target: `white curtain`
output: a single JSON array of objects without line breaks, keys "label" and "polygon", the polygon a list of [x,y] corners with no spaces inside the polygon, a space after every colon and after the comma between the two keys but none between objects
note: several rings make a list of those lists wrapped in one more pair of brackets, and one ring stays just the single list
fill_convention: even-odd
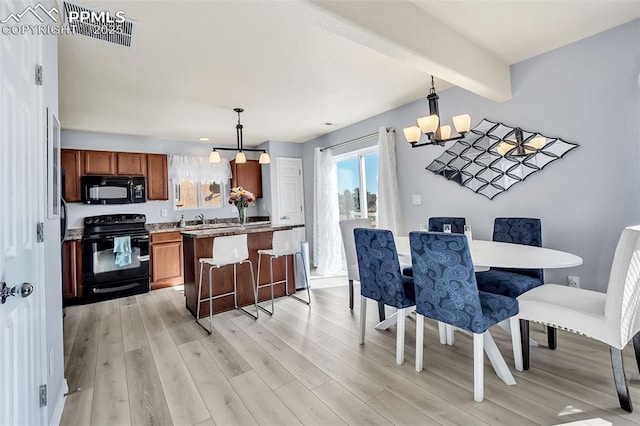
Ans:
[{"label": "white curtain", "polygon": [[335,275],[343,272],[342,251],[342,245],[339,224],[339,214],[336,165],[329,150],[323,152],[316,147],[314,161],[314,203],[313,254],[314,264],[318,275]]},{"label": "white curtain", "polygon": [[400,202],[396,163],[395,140],[395,132],[392,130],[387,132],[386,128],[382,127],[379,130],[379,138],[378,142],[379,148],[378,177],[377,218],[377,227],[380,229],[390,229],[396,236],[403,235],[404,229],[401,213],[403,208]]},{"label": "white curtain", "polygon": [[209,163],[209,156],[200,156],[170,155],[169,177],[175,182],[179,182],[185,180],[193,182],[208,183],[223,183],[231,179],[231,169],[229,160],[222,158],[220,163]]}]

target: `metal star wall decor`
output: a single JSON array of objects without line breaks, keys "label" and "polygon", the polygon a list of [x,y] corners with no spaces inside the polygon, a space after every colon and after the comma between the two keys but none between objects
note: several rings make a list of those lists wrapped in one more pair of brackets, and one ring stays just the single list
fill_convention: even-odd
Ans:
[{"label": "metal star wall decor", "polygon": [[484,119],[481,123],[472,129],[463,140],[458,141],[432,162],[426,169],[436,174],[440,175],[490,199],[503,192],[540,170],[550,163],[561,158],[570,151],[577,148],[580,144],[565,141],[559,138],[548,137],[536,132],[531,132]]}]

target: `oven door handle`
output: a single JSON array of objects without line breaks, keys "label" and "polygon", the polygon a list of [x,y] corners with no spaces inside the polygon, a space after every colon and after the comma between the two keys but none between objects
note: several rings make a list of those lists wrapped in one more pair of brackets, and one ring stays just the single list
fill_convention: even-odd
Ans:
[{"label": "oven door handle", "polygon": [[150,259],[150,255],[145,255],[141,256],[138,256],[138,260],[142,262],[145,261],[149,261]]},{"label": "oven door handle", "polygon": [[[95,236],[85,237],[82,239],[95,241],[96,240],[111,240],[123,235],[101,235],[99,236]],[[130,236],[131,240],[140,241],[148,241],[150,236],[146,235],[132,235],[134,236]]]},{"label": "oven door handle", "polygon": [[116,287],[104,288],[93,288],[92,290],[94,294],[100,294],[109,293],[130,289],[135,287],[139,287],[140,283],[131,283],[129,284],[128,284]]}]

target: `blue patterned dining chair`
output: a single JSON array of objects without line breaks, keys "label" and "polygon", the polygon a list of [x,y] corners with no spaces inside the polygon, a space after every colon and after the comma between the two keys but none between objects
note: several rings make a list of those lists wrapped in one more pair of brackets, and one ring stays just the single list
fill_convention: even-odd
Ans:
[{"label": "blue patterned dining chair", "polygon": [[413,279],[401,274],[398,256],[392,232],[388,230],[356,228],[354,232],[361,291],[360,338],[360,344],[364,344],[365,336],[367,299],[371,299],[393,307],[397,308],[396,363],[400,365],[404,360],[404,349],[405,317],[415,304]]},{"label": "blue patterned dining chair", "polygon": [[[466,219],[462,217],[431,217],[428,221],[428,232],[443,232],[443,224],[451,224],[451,233],[463,234],[466,223]],[[407,267],[402,270],[403,275],[409,276],[413,276],[412,267]]]},{"label": "blue patterned dining chair", "polygon": [[428,223],[428,232],[443,232],[443,224],[451,224],[451,232],[454,233],[463,234],[466,223],[466,219],[463,217],[430,217]]},{"label": "blue patterned dining chair", "polygon": [[489,349],[496,346],[488,330],[491,326],[510,318],[514,358],[517,371],[522,371],[522,356],[518,315],[518,301],[514,298],[479,291],[476,282],[472,260],[467,241],[466,236],[452,233],[411,232],[409,237],[414,275],[417,317],[416,326],[416,371],[421,372],[423,367],[424,317],[430,318],[473,333],[474,371],[474,400],[480,403],[483,399],[484,366],[483,362],[485,346]]},{"label": "blue patterned dining chair", "polygon": [[[478,287],[481,291],[513,297],[517,297],[534,288],[544,284],[543,269],[525,269],[491,268],[487,272],[477,272],[476,277]],[[493,241],[542,247],[542,232],[540,218],[501,217],[494,220]],[[550,349],[555,349],[557,345],[557,336],[556,329],[552,327],[547,327],[548,345]]]}]

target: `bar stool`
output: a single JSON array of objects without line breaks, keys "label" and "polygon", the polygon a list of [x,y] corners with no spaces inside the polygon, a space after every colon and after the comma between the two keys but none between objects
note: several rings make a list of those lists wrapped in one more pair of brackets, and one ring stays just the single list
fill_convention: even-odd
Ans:
[{"label": "bar stool", "polygon": [[[274,231],[272,239],[272,249],[266,250],[258,250],[258,275],[256,287],[256,294],[260,288],[271,286],[271,311],[259,305],[256,306],[269,315],[273,315],[274,307],[274,285],[277,284],[285,283],[285,294],[305,304],[310,305],[311,301],[308,280],[306,273],[306,268],[303,268],[307,285],[308,301],[300,298],[293,294],[289,294],[288,289],[288,255],[294,256],[294,263],[296,255],[300,255],[302,259],[299,234],[295,228],[290,230]],[[273,260],[281,257],[285,257],[285,279],[280,281],[274,282],[273,277]],[[259,284],[260,277],[261,261],[262,255],[270,256],[270,283]]]},{"label": "bar stool", "polygon": [[[212,329],[212,315],[213,317],[212,300],[233,294],[235,308],[245,313],[255,319],[258,317],[257,292],[255,289],[255,280],[252,263],[248,258],[247,234],[233,236],[217,237],[213,239],[213,253],[211,258],[200,258],[200,273],[197,308],[196,322],[210,334]],[[254,291],[254,301],[256,308],[256,315],[254,315],[243,308],[238,306],[237,299],[237,265],[248,263],[250,267],[251,277],[251,287]],[[234,278],[233,276],[234,287],[233,291],[218,295],[213,296],[213,279],[212,270],[233,264]],[[209,309],[210,327],[208,330],[199,322],[201,303],[209,301]],[[202,280],[205,263],[209,268],[209,297],[202,299]]]}]

